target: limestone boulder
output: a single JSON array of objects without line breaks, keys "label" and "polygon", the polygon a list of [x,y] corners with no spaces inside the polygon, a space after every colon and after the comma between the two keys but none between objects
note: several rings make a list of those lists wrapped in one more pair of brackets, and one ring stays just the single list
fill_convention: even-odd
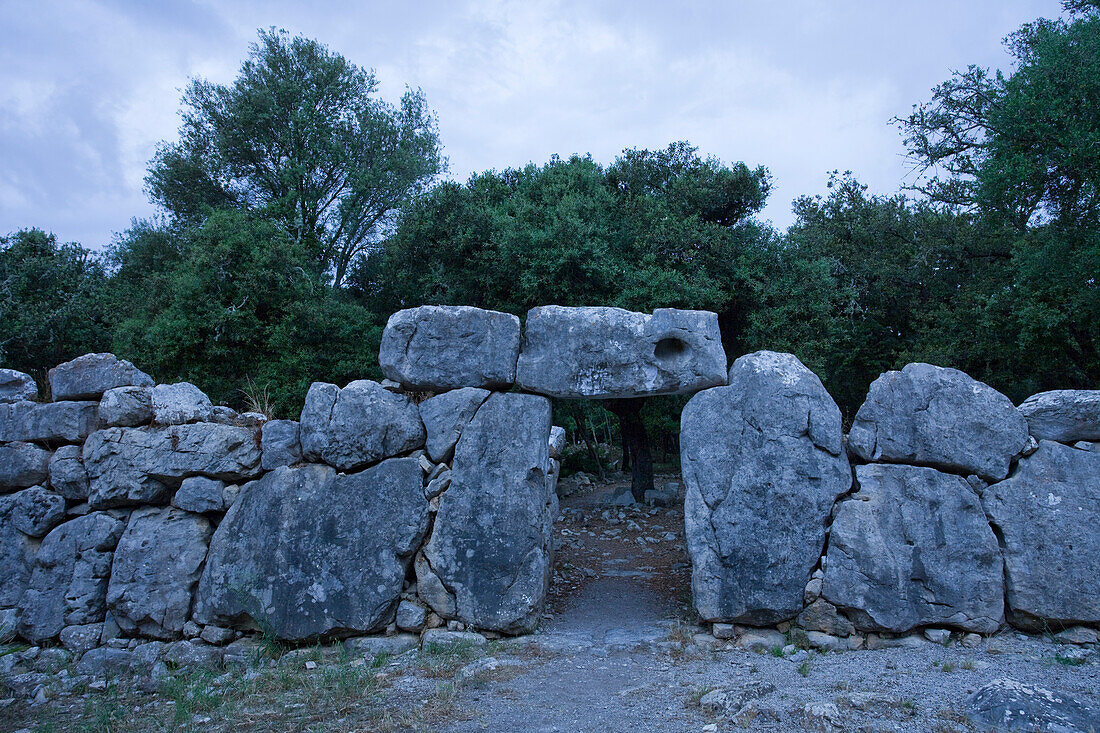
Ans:
[{"label": "limestone boulder", "polygon": [[201,476],[193,476],[184,480],[172,500],[173,505],[185,511],[195,513],[220,512],[225,509],[224,499],[226,484],[222,481]]},{"label": "limestone boulder", "polygon": [[30,375],[11,369],[0,369],[0,403],[9,403],[23,401],[32,401],[38,398],[38,391],[36,383]]},{"label": "limestone boulder", "polygon": [[528,311],[523,342],[517,369],[517,383],[526,390],[560,398],[626,398],[654,395],[690,393],[726,383],[726,356],[722,346],[716,313],[660,308],[651,315],[607,307],[583,307],[541,306]]},{"label": "limestone boulder", "polygon": [[300,421],[300,431],[303,457],[309,460],[320,460],[343,471],[354,470],[424,446],[425,432],[417,407],[408,396],[388,391],[379,384],[369,380],[356,380],[341,389],[332,384],[314,383],[307,393]]},{"label": "limestone boulder", "polygon": [[419,406],[420,416],[426,431],[426,449],[431,460],[438,463],[450,460],[453,455],[454,448],[463,430],[481,405],[491,393],[487,390],[473,387],[467,387],[446,392],[423,401]]},{"label": "limestone boulder", "polygon": [[198,475],[224,480],[236,480],[257,475],[260,471],[260,447],[257,433],[254,429],[211,423],[195,423],[160,427],[124,428],[106,428],[91,435],[83,447],[83,457],[90,481],[89,502],[94,509],[139,504],[165,503],[170,493],[169,485],[177,485],[181,478]]},{"label": "limestone boulder", "polygon": [[86,500],[88,495],[88,477],[83,463],[81,446],[67,445],[58,448],[50,458],[48,468],[49,484],[52,489],[67,499],[78,501]]},{"label": "limestone boulder", "polygon": [[67,626],[103,622],[106,611],[106,594],[113,552],[126,526],[126,522],[105,512],[95,512],[61,524],[46,536],[38,550],[30,580],[19,604],[22,610],[19,634],[36,644],[54,638]]},{"label": "limestone boulder", "polygon": [[0,607],[13,607],[19,604],[26,589],[31,575],[35,556],[39,543],[18,530],[10,519],[11,497],[6,497],[0,501],[0,565],[3,569],[3,582],[0,582]]},{"label": "limestone boulder", "polygon": [[466,306],[423,306],[396,312],[389,318],[381,340],[379,359],[381,368],[387,378],[411,388],[438,391],[465,387],[506,388],[515,381],[516,365],[520,347],[520,320],[514,315]]},{"label": "limestone boulder", "polygon": [[680,440],[682,472],[685,485],[685,532],[692,563],[692,590],[695,605],[703,620],[768,625],[794,617],[803,608],[803,592],[824,546],[827,522],[834,501],[851,487],[851,471],[842,445],[841,412],[817,377],[792,355],[763,351],[738,358],[730,369],[728,386],[709,389],[694,395],[682,411]]},{"label": "limestone boulder", "polygon": [[11,403],[0,403],[0,442],[19,441],[57,443],[79,443],[99,427],[98,402],[69,402],[39,403],[24,401]]},{"label": "limestone boulder", "polygon": [[1036,630],[1085,623],[1100,623],[1100,489],[1100,453],[1082,451],[1044,439],[1034,454],[1021,460],[1011,477],[984,489],[981,502],[1001,537],[1004,559],[1009,620],[1014,624]]},{"label": "limestone boulder", "polygon": [[282,466],[294,465],[302,460],[302,451],[300,437],[300,425],[298,421],[286,420],[272,420],[265,423],[262,428],[262,458],[261,463],[263,470],[267,471]]},{"label": "limestone boulder", "polygon": [[0,444],[0,493],[31,486],[42,483],[47,478],[51,453],[31,443],[19,442]]},{"label": "limestone boulder", "polygon": [[42,537],[66,518],[66,503],[63,497],[40,486],[35,486],[17,492],[5,498],[7,518],[17,530],[31,537]]},{"label": "limestone boulder", "polygon": [[105,426],[134,427],[150,423],[153,417],[152,400],[152,387],[127,386],[114,388],[104,392],[99,407],[99,415]]},{"label": "limestone boulder", "polygon": [[1017,731],[1029,733],[1040,731],[1055,733],[1068,733],[1100,730],[1100,708],[1083,696],[1077,696],[1005,678],[999,678],[981,687],[967,700],[965,711],[968,719],[978,730],[1002,732]]},{"label": "limestone boulder", "polygon": [[831,529],[822,596],[848,613],[860,630],[901,633],[922,626],[948,626],[980,633],[996,632],[1004,618],[1002,563],[997,541],[979,499],[964,478],[925,467],[873,464],[856,467],[857,492],[839,504]]},{"label": "limestone boulder", "polygon": [[1025,418],[1031,435],[1038,440],[1048,440],[1072,444],[1077,441],[1100,441],[1100,390],[1057,390],[1036,394],[1025,400],[1018,408]]},{"label": "limestone boulder", "polygon": [[53,400],[73,400],[98,399],[103,393],[112,388],[126,386],[152,386],[154,382],[152,378],[127,361],[118,359],[115,355],[108,353],[91,353],[62,364],[49,370],[48,377],[50,383]]},{"label": "limestone boulder", "polygon": [[566,443],[566,433],[565,428],[558,426],[552,426],[549,441],[549,450],[551,459],[560,459],[564,450]]},{"label": "limestone boulder", "polygon": [[951,472],[977,475],[989,481],[999,481],[1007,475],[1012,461],[1022,454],[1028,443],[1027,421],[1005,395],[957,370],[913,362],[899,371],[886,372],[872,383],[866,400],[857,413],[849,435],[849,445],[855,454],[867,461],[923,465]]},{"label": "limestone boulder", "polygon": [[213,528],[210,522],[202,516],[175,508],[142,508],[133,512],[116,548],[106,598],[107,605],[120,629],[127,634],[164,639],[178,638],[190,616],[193,594],[198,583]]},{"label": "limestone boulder", "polygon": [[185,382],[171,384],[164,384],[153,386],[150,397],[154,423],[162,425],[176,425],[189,423],[210,421],[213,413],[213,406],[209,397],[193,384]]},{"label": "limestone boulder", "polygon": [[198,623],[226,626],[255,622],[283,639],[296,640],[380,630],[393,620],[409,565],[428,528],[429,512],[422,488],[422,470],[415,459],[397,457],[357,473],[340,475],[329,466],[313,464],[296,468],[280,467],[244,488],[214,534],[196,600],[194,616]]},{"label": "limestone boulder", "polygon": [[476,628],[508,633],[529,632],[537,625],[546,596],[551,566],[552,493],[549,483],[550,462],[548,451],[551,412],[549,400],[533,395],[494,393],[480,406],[458,440],[453,461],[450,487],[441,495],[432,533],[422,557],[440,583],[439,587],[447,597],[443,600],[426,598],[440,616],[447,616],[453,599],[454,617]]}]

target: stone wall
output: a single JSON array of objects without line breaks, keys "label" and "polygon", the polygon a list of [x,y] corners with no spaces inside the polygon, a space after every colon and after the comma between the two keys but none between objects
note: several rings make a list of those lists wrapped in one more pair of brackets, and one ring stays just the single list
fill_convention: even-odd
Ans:
[{"label": "stone wall", "polygon": [[299,420],[275,420],[214,405],[194,384],[156,385],[147,374],[110,354],[88,354],[49,371],[51,402],[40,402],[33,379],[0,369],[0,628],[36,644],[57,640],[77,653],[126,638],[159,640],[200,656],[198,641],[221,646],[255,630],[290,641],[448,627],[500,634],[529,633],[540,619],[551,573],[560,429],[552,430],[549,397],[605,399],[697,392],[684,410],[681,445],[695,605],[706,622],[757,625],[791,623],[837,638],[934,626],[989,633],[1007,621],[1027,630],[1100,623],[1100,554],[1097,537],[1100,466],[1100,441],[1100,400],[1095,392],[1045,392],[1016,408],[1002,395],[959,372],[916,363],[875,381],[847,437],[842,434],[840,412],[815,375],[790,355],[760,352],[739,358],[728,371],[714,313],[665,309],[648,316],[616,309],[544,307],[530,312],[525,334],[515,316],[462,307],[424,307],[395,313],[384,332],[379,360],[388,380],[311,385]]}]

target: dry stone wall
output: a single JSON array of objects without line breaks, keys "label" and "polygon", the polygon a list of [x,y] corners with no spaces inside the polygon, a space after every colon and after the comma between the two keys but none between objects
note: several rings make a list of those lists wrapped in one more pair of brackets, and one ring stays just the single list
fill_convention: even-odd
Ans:
[{"label": "dry stone wall", "polygon": [[41,401],[30,376],[0,369],[0,630],[36,643],[57,641],[101,667],[118,648],[151,638],[162,660],[207,660],[230,654],[239,635],[260,630],[289,641],[450,627],[502,634],[529,633],[540,620],[551,574],[557,479],[565,432],[551,425],[549,397],[613,399],[696,392],[682,414],[681,450],[694,604],[705,622],[750,625],[795,624],[836,646],[866,634],[896,634],[931,626],[988,634],[1007,622],[1028,630],[1100,625],[1100,432],[1100,392],[1062,391],[1038,394],[1020,406],[961,372],[918,363],[879,377],[845,437],[839,411],[817,377],[792,355],[761,351],[738,358],[728,372],[714,313],[665,309],[649,315],[608,308],[536,308],[528,316],[525,334],[515,316],[463,307],[431,306],[394,313],[384,333],[380,360],[388,380],[311,385],[299,420],[274,420],[212,404],[196,385],[157,384],[133,365],[110,354],[89,354],[50,370],[51,401]]}]

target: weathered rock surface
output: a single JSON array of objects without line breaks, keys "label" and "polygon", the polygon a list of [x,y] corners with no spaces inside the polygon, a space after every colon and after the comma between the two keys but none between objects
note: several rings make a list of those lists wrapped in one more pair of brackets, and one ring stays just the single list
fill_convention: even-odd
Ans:
[{"label": "weathered rock surface", "polygon": [[188,512],[200,513],[211,512],[219,512],[224,510],[224,491],[226,486],[225,482],[200,476],[186,478],[172,499],[173,505]]},{"label": "weathered rock surface", "polygon": [[94,433],[84,445],[83,455],[90,482],[89,502],[94,509],[145,503],[163,503],[169,494],[165,481],[196,475],[231,480],[257,475],[260,468],[260,448],[254,429],[208,423],[196,423],[162,427],[130,428],[108,428]]},{"label": "weathered rock surface", "polygon": [[0,499],[0,568],[3,568],[3,582],[0,582],[0,607],[12,607],[18,605],[29,582],[37,549],[39,543],[16,529],[9,516],[11,505],[10,498]]},{"label": "weathered rock surface", "polygon": [[391,392],[371,380],[356,380],[341,389],[332,384],[315,383],[309,388],[301,416],[301,440],[303,455],[307,460],[320,460],[344,471],[353,470],[423,446],[425,438],[425,432],[417,407],[408,396]]},{"label": "weathered rock surface", "polygon": [[56,637],[65,626],[102,622],[106,611],[106,595],[113,551],[126,525],[124,521],[103,512],[96,512],[72,520],[55,528],[46,536],[38,550],[28,587],[19,604],[23,611],[20,623],[20,635],[36,643]]},{"label": "weathered rock surface", "polygon": [[242,623],[249,617],[267,626],[281,638],[299,640],[330,633],[367,632],[381,629],[392,620],[409,564],[428,527],[428,506],[422,492],[422,470],[414,458],[391,459],[358,473],[340,476],[328,466],[282,467],[247,485],[214,534],[196,600],[194,618],[201,623],[225,626]]},{"label": "weathered rock surface", "polygon": [[20,442],[0,444],[0,492],[29,487],[43,482],[47,477],[51,453],[30,443]]},{"label": "weathered rock surface", "polygon": [[558,426],[552,426],[549,441],[549,454],[552,459],[560,459],[566,443],[566,432],[564,427]]},{"label": "weathered rock surface", "polygon": [[52,489],[66,498],[72,500],[86,500],[88,495],[88,477],[83,463],[81,446],[67,445],[58,448],[50,458],[48,466],[49,483]]},{"label": "weathered rock surface", "polygon": [[874,464],[856,467],[857,492],[839,504],[831,529],[822,596],[848,613],[860,630],[902,632],[925,625],[950,626],[981,633],[995,632],[1004,619],[1002,563],[996,540],[977,496],[962,477],[924,467]]},{"label": "weathered rock surface", "polygon": [[148,424],[153,419],[152,398],[152,387],[125,386],[111,389],[104,392],[99,407],[99,415],[105,426],[132,427]]},{"label": "weathered rock surface", "polygon": [[419,406],[420,416],[426,430],[426,449],[431,460],[438,463],[450,460],[463,429],[473,417],[477,410],[490,394],[488,390],[472,387],[467,387],[446,392],[423,401]]},{"label": "weathered rock surface", "polygon": [[154,382],[152,378],[127,361],[118,359],[115,355],[108,353],[92,353],[80,357],[50,369],[48,376],[54,401],[65,400],[98,399],[103,393],[112,388],[124,386],[152,386]]},{"label": "weathered rock surface", "polygon": [[872,383],[866,400],[858,411],[849,435],[849,447],[861,458],[868,461],[924,465],[947,471],[976,475],[991,481],[1002,480],[1008,473],[1011,462],[1023,452],[1028,442],[1027,422],[1006,396],[960,371],[914,362],[897,371],[886,372]]},{"label": "weathered rock surface", "polygon": [[726,357],[722,346],[716,313],[659,308],[651,315],[607,307],[583,307],[541,306],[528,311],[523,344],[518,362],[516,382],[525,389],[554,397],[573,398],[625,398],[652,395],[688,393],[726,383]]},{"label": "weathered rock surface", "polygon": [[266,471],[282,466],[294,465],[302,460],[302,451],[300,437],[300,426],[298,421],[288,420],[270,420],[263,425],[261,442],[262,450],[261,467]]},{"label": "weathered rock surface", "polygon": [[989,683],[977,690],[967,703],[967,714],[971,722],[977,725],[978,730],[1044,732],[1055,733],[1084,732],[1100,730],[1100,709],[1066,695],[1042,688],[1002,678]]},{"label": "weathered rock surface", "polygon": [[692,587],[695,606],[704,620],[770,624],[794,617],[803,607],[803,592],[825,543],[826,523],[834,501],[851,487],[851,472],[842,446],[841,413],[817,377],[792,355],[763,351],[740,357],[730,369],[729,386],[710,389],[695,395],[683,410],[680,442],[683,479],[686,485],[685,530],[693,567]]},{"label": "weathered rock surface", "polygon": [[40,486],[35,486],[17,492],[3,499],[7,506],[6,511],[7,520],[11,522],[16,529],[31,537],[42,537],[66,518],[66,503],[63,497]]},{"label": "weathered rock surface", "polygon": [[213,406],[209,397],[194,385],[186,382],[156,385],[152,388],[150,399],[154,422],[161,425],[175,425],[209,421],[213,412]]},{"label": "weathered rock surface", "polygon": [[1004,558],[1009,619],[1015,624],[1037,629],[1076,622],[1095,623],[1100,621],[1100,499],[1100,453],[1080,451],[1045,439],[1033,456],[1021,459],[1011,478],[987,487],[982,495],[982,504],[1000,535]]},{"label": "weathered rock surface", "polygon": [[100,426],[97,402],[69,402],[37,403],[24,401],[12,403],[0,404],[0,442],[19,441],[39,441],[53,443],[61,442],[76,443],[82,441]]},{"label": "weathered rock surface", "polygon": [[1037,439],[1068,443],[1100,440],[1100,390],[1057,390],[1040,393],[1027,398],[1018,408],[1027,421],[1030,434]]},{"label": "weathered rock surface", "polygon": [[501,388],[509,386],[515,381],[517,359],[520,347],[520,320],[514,315],[466,306],[422,306],[396,312],[389,318],[382,337],[379,358],[381,368],[386,377],[408,387],[437,391],[465,387]]},{"label": "weathered rock surface", "polygon": [[106,600],[117,624],[126,633],[164,639],[176,638],[190,615],[193,594],[198,582],[213,528],[210,522],[200,515],[174,508],[142,508],[133,512],[116,548]]},{"label": "weathered rock surface", "polygon": [[0,403],[9,403],[37,399],[38,391],[36,383],[30,375],[11,369],[0,369]]},{"label": "weathered rock surface", "polygon": [[[425,548],[424,557],[455,604],[455,615],[462,621],[477,628],[511,633],[529,631],[537,625],[549,583],[552,521],[548,445],[551,415],[549,400],[538,396],[496,393],[489,396],[463,431],[456,447],[449,488],[441,496],[431,537]],[[443,617],[448,609],[432,606]]]}]

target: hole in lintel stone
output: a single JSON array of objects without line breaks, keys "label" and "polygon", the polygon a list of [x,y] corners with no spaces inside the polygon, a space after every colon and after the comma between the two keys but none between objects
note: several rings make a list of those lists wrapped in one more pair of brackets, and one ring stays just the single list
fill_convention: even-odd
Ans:
[{"label": "hole in lintel stone", "polygon": [[658,341],[655,346],[654,351],[655,357],[662,360],[681,356],[689,350],[688,344],[682,340],[674,337],[667,337]]}]

